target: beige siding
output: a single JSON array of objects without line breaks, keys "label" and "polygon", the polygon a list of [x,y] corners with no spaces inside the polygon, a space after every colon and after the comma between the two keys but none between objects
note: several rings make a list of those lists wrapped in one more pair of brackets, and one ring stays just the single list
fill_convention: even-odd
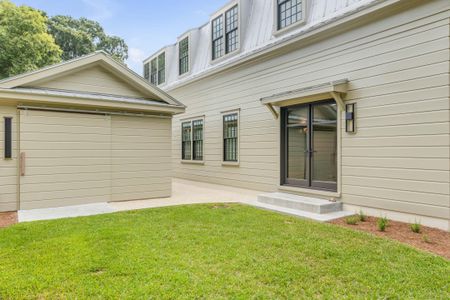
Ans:
[{"label": "beige siding", "polygon": [[[279,182],[279,125],[268,110],[260,104],[259,98],[311,85],[346,78],[350,81],[349,92],[345,100],[357,103],[357,134],[347,134],[341,125],[341,174],[340,182],[341,199],[345,203],[410,213],[449,220],[450,210],[450,180],[449,33],[449,6],[446,0],[424,1],[415,7],[335,36],[329,37],[310,45],[298,45],[297,50],[260,59],[170,91],[173,96],[188,106],[187,112],[173,122],[173,161],[177,177],[269,191],[277,190]],[[180,164],[180,119],[205,115],[205,165]],[[222,148],[221,111],[240,108],[240,167],[221,166]]]},{"label": "beige siding", "polygon": [[112,201],[118,201],[144,199],[160,197],[167,197],[171,195],[171,170],[170,166],[171,160],[171,120],[160,118],[147,118],[116,116],[112,116]]},{"label": "beige siding", "polygon": [[[17,210],[17,150],[18,146],[17,139],[17,116],[15,107],[0,106],[0,182],[1,191],[0,194],[0,211],[13,211]],[[12,117],[13,147],[13,159],[4,159],[4,140],[5,136],[4,127],[4,117]]]},{"label": "beige siding", "polygon": [[63,76],[36,84],[34,87],[54,89],[75,91],[80,92],[87,92],[114,95],[118,95],[141,98],[145,98],[147,97],[137,90],[133,88],[126,82],[105,69],[97,66],[95,66],[64,76]]},{"label": "beige siding", "polygon": [[83,204],[110,201],[111,189],[111,120],[109,116],[37,111],[20,111],[21,131],[20,135],[21,143],[21,152],[26,153],[26,175],[20,177],[20,209],[28,209]]}]

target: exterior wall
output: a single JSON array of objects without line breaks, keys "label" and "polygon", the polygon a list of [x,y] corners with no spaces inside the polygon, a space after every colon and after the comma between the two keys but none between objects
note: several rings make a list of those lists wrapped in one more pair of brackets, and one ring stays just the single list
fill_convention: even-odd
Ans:
[{"label": "exterior wall", "polygon": [[[18,209],[32,209],[114,201],[122,201],[166,197],[171,196],[171,117],[138,117],[111,115],[100,115],[47,111],[19,110],[14,106],[0,106],[0,118],[13,116],[13,160],[3,160],[4,128],[1,124],[0,139],[2,156],[0,160],[0,211],[14,211]],[[20,139],[20,152],[26,153],[25,168],[25,176],[18,176],[18,152]]]},{"label": "exterior wall", "polygon": [[33,87],[82,92],[95,93],[141,98],[145,98],[147,97],[137,90],[133,88],[126,82],[105,69],[95,66],[83,70],[60,77],[56,79],[52,79],[33,85]]},{"label": "exterior wall", "polygon": [[[378,20],[317,41],[313,44],[296,45],[292,51],[279,52],[168,91],[187,106],[186,113],[175,118],[173,128],[173,161],[176,177],[268,191],[277,191],[279,183],[279,124],[267,109],[259,103],[260,98],[306,86],[347,78],[350,83],[346,102],[357,102],[357,134],[347,134],[341,119],[341,146],[339,198],[346,204],[420,215],[448,222],[450,215],[450,164],[449,49],[449,6],[446,0],[416,2],[407,10],[383,16]],[[205,115],[204,165],[181,163],[180,119]],[[222,166],[222,151],[221,112],[240,108],[240,166]]]},{"label": "exterior wall", "polygon": [[[9,106],[0,106],[0,178],[0,211],[13,211],[17,210],[17,147],[18,149],[17,134],[18,130],[17,123],[17,113],[15,107]],[[4,117],[12,117],[13,148],[12,159],[4,159],[4,140],[5,136],[4,127]]]}]

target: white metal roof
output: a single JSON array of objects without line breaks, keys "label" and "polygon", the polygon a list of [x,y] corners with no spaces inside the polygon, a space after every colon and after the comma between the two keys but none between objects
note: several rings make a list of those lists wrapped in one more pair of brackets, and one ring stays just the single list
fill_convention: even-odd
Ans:
[{"label": "white metal roof", "polygon": [[225,59],[218,62],[211,62],[211,49],[210,40],[211,36],[210,27],[210,22],[198,28],[187,31],[191,34],[191,47],[196,50],[191,52],[191,60],[190,73],[182,77],[178,76],[178,55],[177,44],[170,45],[163,48],[144,61],[145,64],[155,57],[156,54],[166,51],[166,82],[159,87],[165,90],[170,89],[178,85],[192,80],[200,75],[210,72],[242,59],[261,50],[275,46],[290,38],[299,36],[319,27],[333,22],[341,18],[358,12],[364,9],[385,1],[387,0],[307,0],[307,7],[305,23],[282,34],[274,36],[273,25],[275,21],[274,6],[274,0],[233,0],[228,3],[231,4],[238,2],[246,10],[241,9],[240,23],[242,41],[240,49],[236,55],[231,55]]}]

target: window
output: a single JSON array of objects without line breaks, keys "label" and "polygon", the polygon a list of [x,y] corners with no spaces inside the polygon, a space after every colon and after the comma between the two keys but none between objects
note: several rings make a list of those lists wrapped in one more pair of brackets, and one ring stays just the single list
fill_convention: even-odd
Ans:
[{"label": "window", "polygon": [[150,82],[155,85],[163,84],[165,81],[165,52],[164,52],[159,55],[150,61]]},{"label": "window", "polygon": [[234,113],[223,115],[223,162],[238,162],[238,127],[239,117],[238,112]]},{"label": "window", "polygon": [[185,38],[179,42],[179,75],[182,75],[189,72],[189,37]]},{"label": "window", "polygon": [[239,21],[239,17],[238,4],[227,11],[223,14],[219,16],[212,21],[212,58],[213,60],[217,59],[238,49],[239,47],[239,33],[238,29]]},{"label": "window", "polygon": [[148,63],[144,64],[144,78],[147,80],[151,79],[150,78],[150,65],[151,64]]},{"label": "window", "polygon": [[10,117],[5,117],[4,122],[5,120],[4,127],[4,136],[5,134],[4,143],[4,157],[5,159],[9,159],[12,158],[12,118]]},{"label": "window", "polygon": [[277,0],[277,14],[278,24],[277,29],[280,30],[289,26],[303,19],[304,7],[304,0]]},{"label": "window", "polygon": [[165,54],[164,52],[158,56],[158,84],[161,84],[165,82]]},{"label": "window", "polygon": [[156,58],[151,61],[151,73],[150,82],[155,85],[157,84],[157,58]]},{"label": "window", "polygon": [[194,161],[203,161],[203,149],[204,127],[204,119],[197,119],[195,120],[187,121],[182,123],[182,160],[187,161],[191,160]]},{"label": "window", "polygon": [[191,133],[192,129],[191,126],[191,122],[185,122],[183,123],[182,124],[182,159],[185,160],[191,160]]}]

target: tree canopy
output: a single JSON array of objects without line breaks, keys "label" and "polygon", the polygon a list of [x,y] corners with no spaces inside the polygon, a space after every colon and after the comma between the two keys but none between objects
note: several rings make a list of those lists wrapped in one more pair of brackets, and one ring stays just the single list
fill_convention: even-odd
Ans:
[{"label": "tree canopy", "polygon": [[39,11],[27,6],[16,6],[8,0],[0,0],[0,78],[8,77],[22,73],[38,69],[45,66],[59,62],[61,59],[62,50],[56,44],[54,38],[47,32],[47,18]]},{"label": "tree canopy", "polygon": [[64,61],[88,54],[94,51],[101,50],[105,51],[117,59],[123,61],[128,58],[128,48],[124,40],[120,37],[107,35],[101,25],[97,22],[85,18],[75,19],[69,16],[59,16],[50,17],[48,24],[49,31],[54,37],[56,42],[63,51],[62,57]]},{"label": "tree canopy", "polygon": [[76,19],[69,16],[56,16],[48,18],[45,12],[26,6],[17,6],[8,0],[0,0],[0,79],[35,70],[61,61],[76,58],[99,50],[103,50],[122,62],[128,58],[128,47],[122,38],[106,34],[102,26],[97,22],[84,18]]}]

